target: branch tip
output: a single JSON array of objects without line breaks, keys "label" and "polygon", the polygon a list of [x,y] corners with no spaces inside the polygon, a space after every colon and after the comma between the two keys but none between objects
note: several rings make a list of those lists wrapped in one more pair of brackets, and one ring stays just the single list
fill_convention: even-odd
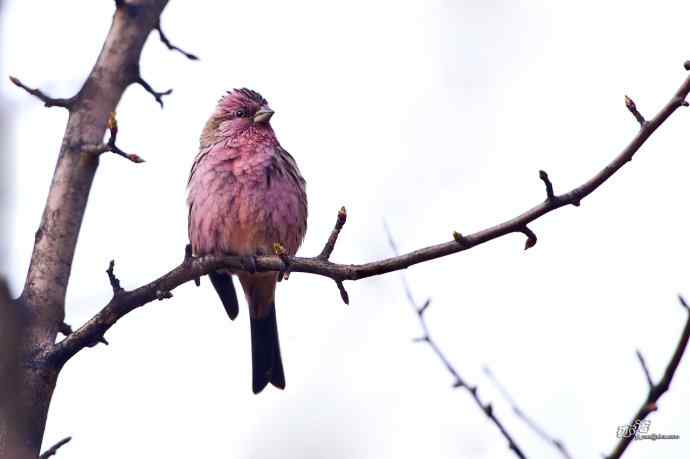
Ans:
[{"label": "branch tip", "polygon": [[151,85],[145,80],[141,76],[137,76],[134,82],[142,86],[146,91],[150,93],[159,104],[161,108],[164,108],[164,105],[162,97],[168,95],[172,93],[173,89],[168,89],[167,91],[159,92],[153,89]]},{"label": "branch tip", "polygon": [[326,261],[329,259],[334,249],[340,233],[343,227],[347,220],[347,213],[346,209],[343,205],[338,212],[336,222],[334,227],[321,253],[316,258]]},{"label": "branch tip", "polygon": [[121,286],[119,279],[116,276],[114,272],[115,261],[111,260],[108,268],[106,272],[108,276],[110,284],[113,290],[113,296],[117,296],[125,290]]},{"label": "branch tip", "polygon": [[200,60],[195,54],[189,53],[176,46],[172,45],[172,44],[167,37],[163,31],[160,22],[154,27],[158,32],[160,40],[168,49],[172,51],[176,51],[180,53],[190,60]]},{"label": "branch tip", "polygon": [[552,202],[555,198],[553,185],[548,176],[547,172],[540,170],[539,173],[539,177],[544,183],[547,197],[547,201]]},{"label": "branch tip", "polygon": [[629,96],[625,95],[624,100],[625,100],[625,104],[627,108],[639,123],[641,127],[646,127],[647,122],[637,108],[635,103]]},{"label": "branch tip", "polygon": [[65,445],[66,444],[71,441],[72,437],[68,436],[59,441],[39,456],[39,459],[46,459],[51,457],[57,453],[58,449]]},{"label": "branch tip", "polygon": [[636,354],[641,366],[643,371],[650,390],[653,389],[654,385],[649,369],[643,356],[639,349],[637,351],[636,349]]},{"label": "branch tip", "polygon": [[65,108],[69,110],[73,102],[74,98],[53,98],[47,95],[37,88],[31,88],[23,84],[18,78],[13,76],[9,76],[10,81],[15,85],[19,87],[31,95],[37,98],[43,102],[45,107],[53,107],[53,106]]},{"label": "branch tip", "polygon": [[536,245],[537,241],[537,236],[529,227],[525,226],[518,231],[522,232],[527,238],[527,239],[525,243],[524,250],[527,250]]},{"label": "branch tip", "polygon": [[339,291],[341,298],[346,305],[349,305],[349,295],[344,286],[342,281],[340,280],[336,280],[335,282]]}]

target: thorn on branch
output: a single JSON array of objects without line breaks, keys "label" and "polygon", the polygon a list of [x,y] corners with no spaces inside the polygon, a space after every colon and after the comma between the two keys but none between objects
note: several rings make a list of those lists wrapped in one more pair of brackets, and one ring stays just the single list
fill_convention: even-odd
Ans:
[{"label": "thorn on branch", "polygon": [[158,32],[160,40],[168,49],[172,51],[176,51],[180,53],[190,60],[199,60],[198,56],[187,52],[176,46],[172,45],[168,38],[164,33],[161,26],[160,21],[155,28]]},{"label": "thorn on branch", "polygon": [[65,445],[67,443],[71,441],[72,438],[73,437],[69,436],[64,438],[58,442],[39,456],[39,459],[46,459],[51,457],[57,453],[58,449]]},{"label": "thorn on branch", "polygon": [[686,71],[690,71],[690,60],[688,60],[684,62],[684,67]]},{"label": "thorn on branch", "polygon": [[329,259],[333,251],[338,238],[339,234],[347,220],[347,215],[346,208],[343,206],[338,212],[336,223],[321,253],[317,258],[325,261]]},{"label": "thorn on branch", "polygon": [[683,296],[682,295],[678,295],[679,302],[680,302],[682,306],[686,309],[686,311],[690,312],[690,307]]},{"label": "thorn on branch", "polygon": [[633,115],[640,125],[641,128],[645,127],[647,123],[645,119],[638,110],[634,101],[629,97],[625,94],[625,104],[628,109]]},{"label": "thorn on branch", "polygon": [[345,304],[349,306],[349,297],[348,293],[345,288],[342,281],[340,280],[335,280],[336,284],[339,291],[342,299]]},{"label": "thorn on branch", "polygon": [[17,78],[13,76],[8,77],[12,83],[24,90],[31,95],[37,98],[43,102],[45,107],[53,107],[53,106],[66,108],[69,109],[73,102],[74,98],[53,98],[48,96],[39,89],[35,88],[30,88],[25,85]]},{"label": "thorn on branch", "polygon": [[121,287],[119,279],[115,276],[114,272],[114,268],[115,264],[114,260],[110,260],[109,267],[106,271],[111,287],[112,287],[114,296],[118,296],[125,290]]},{"label": "thorn on branch", "polygon": [[154,90],[149,83],[140,76],[136,76],[138,77],[133,81],[142,86],[146,91],[150,93],[163,109],[164,105],[162,98],[164,96],[171,94],[173,90],[171,89],[166,91],[160,92]]},{"label": "thorn on branch", "polygon": [[536,245],[537,241],[537,237],[535,233],[530,229],[526,226],[525,226],[518,231],[522,232],[527,238],[527,239],[525,243],[524,250],[527,250]]},{"label": "thorn on branch", "polygon": [[544,182],[546,190],[547,197],[547,201],[551,202],[555,200],[555,196],[553,187],[552,183],[549,178],[547,173],[543,170],[539,170],[539,178]]},{"label": "thorn on branch", "polygon": [[103,335],[99,335],[85,345],[88,347],[94,347],[98,344],[101,343],[105,345],[109,345],[109,342],[105,339]]},{"label": "thorn on branch", "polygon": [[654,386],[654,383],[651,377],[651,375],[649,369],[643,356],[639,349],[637,351],[636,349],[636,354],[640,363],[649,387],[651,390]]}]

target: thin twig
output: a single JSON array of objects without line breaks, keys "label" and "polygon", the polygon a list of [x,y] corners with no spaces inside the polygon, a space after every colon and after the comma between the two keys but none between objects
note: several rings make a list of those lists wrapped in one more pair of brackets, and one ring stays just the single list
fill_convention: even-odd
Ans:
[{"label": "thin twig", "polygon": [[540,179],[544,182],[547,196],[547,201],[551,201],[555,199],[555,197],[553,185],[549,178],[547,173],[543,170],[539,170],[539,175]]},{"label": "thin twig", "polygon": [[53,107],[53,106],[66,108],[69,109],[74,101],[74,97],[70,98],[54,98],[47,95],[37,88],[31,88],[25,85],[17,78],[11,75],[9,78],[13,84],[14,84],[40,100],[43,102],[45,107]]},{"label": "thin twig", "polygon": [[195,54],[189,53],[176,46],[172,45],[172,44],[164,33],[161,26],[160,21],[155,28],[158,32],[160,40],[168,49],[172,51],[176,51],[180,53],[190,60],[200,60]]},{"label": "thin twig", "polygon": [[343,205],[339,211],[337,217],[336,223],[321,253],[317,258],[324,260],[328,260],[333,251],[338,238],[340,232],[347,220],[347,214],[346,209]]},{"label": "thin twig", "polygon": [[[507,440],[509,449],[514,452],[517,457],[525,459],[525,455],[517,444],[515,440],[495,414],[492,405],[483,403],[478,394],[477,386],[471,386],[461,377],[456,369],[442,351],[431,335],[427,325],[425,315],[431,303],[431,298],[428,299],[420,306],[415,302],[405,274],[401,272],[401,277],[403,284],[405,293],[409,303],[417,316],[423,333],[421,337],[413,340],[417,342],[427,343],[454,379],[453,388],[464,388],[470,394],[477,405],[488,419],[492,421],[506,440]],[[397,246],[387,226],[384,224],[387,235],[392,251],[397,255]]]},{"label": "thin twig", "polygon": [[150,84],[140,76],[137,76],[134,82],[140,85],[148,92],[153,96],[155,100],[159,103],[162,109],[164,105],[162,97],[168,95],[172,93],[173,89],[169,89],[161,92],[154,90]]},{"label": "thin twig", "polygon": [[650,371],[642,354],[640,350],[636,350],[636,354],[640,363],[647,382],[650,389],[654,387],[654,384],[651,375]]},{"label": "thin twig", "polygon": [[617,459],[621,457],[634,438],[638,428],[643,420],[651,413],[657,410],[659,400],[668,390],[688,344],[690,337],[690,310],[686,302],[682,296],[679,296],[679,300],[687,316],[685,325],[673,354],[660,381],[656,384],[654,384],[646,364],[638,350],[638,357],[642,365],[645,376],[649,384],[648,392],[646,398],[628,425],[633,430],[627,435],[623,435],[611,454],[605,458],[610,459]]},{"label": "thin twig", "polygon": [[107,152],[111,152],[135,163],[142,163],[146,161],[137,154],[129,154],[120,149],[116,144],[117,137],[119,129],[115,111],[109,115],[107,127],[109,131],[109,139],[107,143],[98,145],[91,145],[83,146],[82,150],[87,153],[95,155],[99,155]]},{"label": "thin twig", "polygon": [[72,438],[73,437],[69,436],[64,438],[58,442],[39,456],[39,459],[46,459],[51,457],[57,453],[58,449],[65,445],[67,443],[71,441]]},{"label": "thin twig", "polygon": [[519,418],[534,432],[543,440],[551,445],[566,459],[572,459],[572,457],[562,441],[550,435],[535,421],[528,416],[519,408],[517,404],[501,383],[500,384],[489,368],[485,366],[483,369],[488,378],[495,386],[499,392],[511,407],[515,415]]},{"label": "thin twig", "polygon": [[640,125],[643,129],[647,122],[643,116],[637,108],[635,102],[631,98],[626,95],[624,99],[625,100],[625,104],[628,109],[633,115]]}]

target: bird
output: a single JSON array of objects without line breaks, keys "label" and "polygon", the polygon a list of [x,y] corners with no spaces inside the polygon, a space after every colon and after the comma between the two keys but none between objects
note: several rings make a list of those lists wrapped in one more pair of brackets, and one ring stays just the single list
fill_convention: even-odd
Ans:
[{"label": "bird", "polygon": [[208,276],[230,319],[234,320],[238,316],[239,308],[233,277],[238,277],[249,308],[252,360],[252,389],[255,394],[260,393],[269,383],[280,389],[285,389],[285,378],[278,335],[275,301],[275,290],[281,272],[256,272],[256,256],[273,254],[276,247],[289,256],[295,255],[303,240],[307,229],[307,206],[306,183],[293,157],[279,143],[270,122],[274,113],[265,98],[255,91],[244,88],[225,92],[202,130],[199,151],[192,164],[187,187],[188,233],[193,256],[213,255],[235,255],[247,260],[248,269],[240,271],[220,270],[210,272]]}]

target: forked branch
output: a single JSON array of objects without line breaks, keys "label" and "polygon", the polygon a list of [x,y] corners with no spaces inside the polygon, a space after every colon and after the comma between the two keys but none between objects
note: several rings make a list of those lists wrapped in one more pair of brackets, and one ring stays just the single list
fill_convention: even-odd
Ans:
[{"label": "forked branch", "polygon": [[[547,199],[511,219],[469,235],[454,233],[451,241],[427,247],[382,260],[361,264],[335,264],[322,256],[329,255],[333,248],[329,245],[332,237],[334,246],[339,231],[334,230],[322,254],[311,258],[288,257],[289,271],[311,273],[331,278],[337,283],[343,299],[347,300],[342,283],[347,280],[358,280],[407,268],[414,265],[471,249],[476,246],[512,233],[523,233],[527,238],[525,249],[533,246],[538,239],[528,225],[548,213],[567,205],[578,205],[633,158],[635,154],[653,133],[680,107],[686,105],[685,99],[690,91],[690,77],[686,77],[685,81],[655,116],[644,123],[624,149],[591,178],[578,187],[559,195],[553,194],[553,185],[545,173],[539,175],[547,190]],[[248,271],[241,257],[212,255],[184,261],[176,268],[148,284],[131,291],[126,291],[115,298],[83,326],[48,351],[49,356],[60,365],[107,330],[120,318],[132,310],[158,298],[155,292],[169,292],[182,284],[205,275],[211,271],[223,268],[239,271]],[[273,256],[258,256],[252,270],[284,272],[286,266],[285,257]],[[685,67],[690,68],[690,62]]]}]

